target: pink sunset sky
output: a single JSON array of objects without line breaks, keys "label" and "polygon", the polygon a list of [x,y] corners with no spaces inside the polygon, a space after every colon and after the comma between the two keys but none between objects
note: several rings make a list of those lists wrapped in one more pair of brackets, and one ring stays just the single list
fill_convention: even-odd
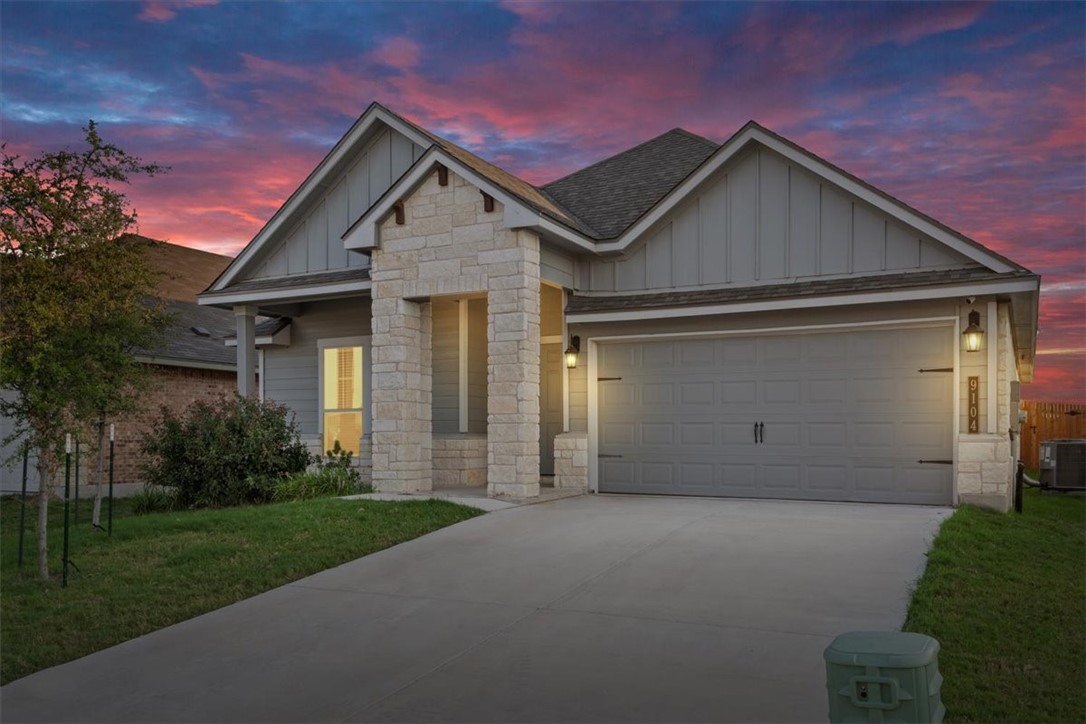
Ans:
[{"label": "pink sunset sky", "polygon": [[1079,3],[352,3],[153,2],[4,2],[0,11],[0,121],[7,148],[25,155],[78,144],[88,119],[96,120],[105,139],[172,169],[166,176],[139,180],[128,189],[144,235],[233,256],[241,249],[372,101],[377,101],[534,183],[545,182],[678,126],[721,142],[752,119],[1043,276],[1036,382],[1023,388],[1023,398],[1086,402],[1086,5]]}]

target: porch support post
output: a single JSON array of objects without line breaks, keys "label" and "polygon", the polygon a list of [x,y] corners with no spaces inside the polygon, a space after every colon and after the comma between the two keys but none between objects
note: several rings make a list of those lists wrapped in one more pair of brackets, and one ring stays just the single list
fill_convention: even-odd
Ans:
[{"label": "porch support post", "polygon": [[237,352],[236,364],[237,368],[237,384],[238,394],[244,397],[250,397],[257,394],[256,376],[257,354],[255,342],[255,317],[257,313],[257,307],[249,305],[237,305],[233,307],[236,322]]},{"label": "porch support post", "polygon": [[432,491],[432,310],[429,301],[413,301],[386,295],[395,285],[388,282],[375,283],[372,305],[371,380],[372,415],[371,449],[372,463],[372,482],[376,490],[383,492],[407,493]]},{"label": "porch support post", "polygon": [[516,231],[508,234],[497,243],[503,247],[479,256],[495,260],[489,270],[488,283],[488,494],[523,498],[539,496],[540,452],[539,440],[540,418],[539,396],[540,382],[540,291],[539,238],[530,232]]}]

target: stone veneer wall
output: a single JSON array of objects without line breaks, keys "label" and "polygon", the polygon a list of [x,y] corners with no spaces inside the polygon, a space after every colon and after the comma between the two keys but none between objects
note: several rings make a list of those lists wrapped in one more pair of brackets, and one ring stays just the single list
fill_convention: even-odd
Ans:
[{"label": "stone veneer wall", "polygon": [[433,436],[432,460],[433,464],[433,487],[480,487],[487,485],[487,463],[488,459],[487,438],[485,434],[441,434]]},{"label": "stone veneer wall", "polygon": [[1000,304],[994,330],[990,333],[997,345],[997,417],[995,434],[960,434],[958,439],[957,488],[960,502],[1006,511],[1010,508],[1013,498],[1016,452],[1010,436],[1012,414],[1017,415],[1017,411],[1011,409],[1010,382],[1017,379],[1012,336],[1007,304]]},{"label": "stone veneer wall", "polygon": [[487,300],[488,368],[487,481],[489,494],[531,498],[539,493],[539,420],[540,254],[538,237],[529,231],[504,229],[502,204],[495,202],[493,211],[486,212],[480,190],[450,171],[447,186],[440,186],[436,170],[404,202],[405,224],[397,225],[392,214],[379,225],[379,247],[372,252],[372,466],[373,486],[391,493],[432,490],[433,476],[431,316],[429,298],[436,296],[462,297],[485,293]]},{"label": "stone veneer wall", "polygon": [[554,442],[555,488],[566,489],[576,489],[587,491],[588,485],[588,434],[584,432],[568,432],[557,435]]}]

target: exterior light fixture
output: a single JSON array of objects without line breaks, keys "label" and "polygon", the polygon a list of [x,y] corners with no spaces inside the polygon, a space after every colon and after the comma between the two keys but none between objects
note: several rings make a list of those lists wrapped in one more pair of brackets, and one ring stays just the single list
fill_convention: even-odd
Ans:
[{"label": "exterior light fixture", "polygon": [[962,334],[964,341],[966,351],[971,352],[975,352],[980,350],[984,336],[984,332],[980,326],[980,317],[979,312],[972,310],[968,318],[969,324]]},{"label": "exterior light fixture", "polygon": [[564,352],[565,362],[567,369],[575,369],[577,365],[580,346],[580,340],[579,336],[573,335],[570,339],[569,345]]}]

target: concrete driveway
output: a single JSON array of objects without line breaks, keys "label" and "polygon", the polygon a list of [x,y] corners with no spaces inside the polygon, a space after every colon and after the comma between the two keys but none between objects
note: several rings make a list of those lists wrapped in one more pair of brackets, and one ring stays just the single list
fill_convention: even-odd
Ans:
[{"label": "concrete driveway", "polygon": [[486,722],[621,721],[826,721],[823,650],[836,634],[850,630],[898,628],[933,534],[949,510],[923,507],[605,496],[590,496],[499,511],[443,530],[96,654],[13,682],[0,691],[3,722],[32,721],[459,721]]}]

